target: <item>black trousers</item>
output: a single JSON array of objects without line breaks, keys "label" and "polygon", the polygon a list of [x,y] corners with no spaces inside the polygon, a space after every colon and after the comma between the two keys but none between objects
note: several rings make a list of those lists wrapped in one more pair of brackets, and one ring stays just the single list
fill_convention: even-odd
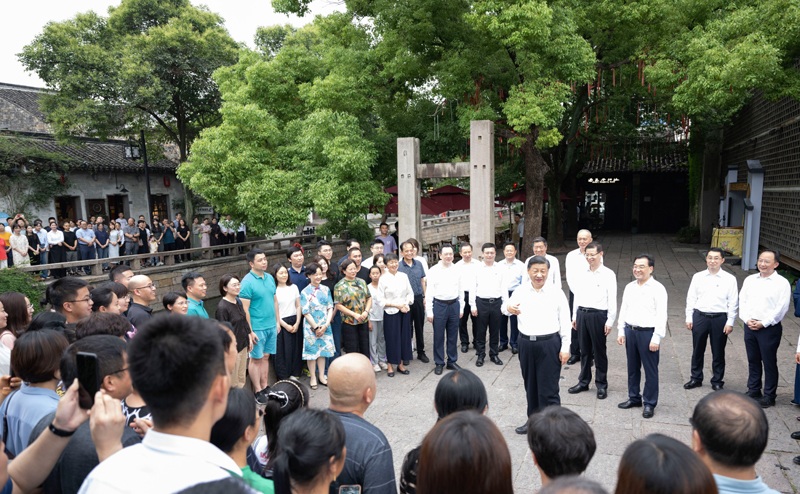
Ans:
[{"label": "black trousers", "polygon": [[346,353],[360,353],[369,358],[370,354],[369,333],[368,322],[354,325],[348,324],[343,322],[341,331],[342,347]]},{"label": "black trousers", "polygon": [[521,333],[519,340],[519,352],[520,366],[527,398],[527,416],[530,417],[534,413],[543,408],[550,405],[560,405],[559,385],[561,366],[559,354],[561,346],[561,339],[559,334],[555,333],[549,339],[532,341]]},{"label": "black trousers", "polygon": [[[244,232],[237,232],[236,237],[236,242],[238,243],[242,243],[246,241],[246,236]],[[245,253],[244,252],[244,247],[239,247],[239,254]]]},{"label": "black trousers", "polygon": [[[575,329],[571,329],[571,337],[570,354],[573,356],[580,356],[580,345],[578,331]],[[574,294],[570,289],[569,304],[570,314],[573,314]]]},{"label": "black trousers", "polygon": [[424,354],[424,326],[425,320],[424,295],[414,295],[414,302],[410,309],[411,318],[414,331],[414,336],[416,340],[416,349],[418,354]]},{"label": "black trousers", "polygon": [[[510,316],[502,315],[499,340],[500,346],[510,344],[511,347],[518,347],[518,321],[517,316],[514,315]],[[514,291],[508,291],[509,300]],[[508,329],[509,323],[510,321],[510,339]]]},{"label": "black trousers", "polygon": [[[654,330],[638,331],[625,324],[625,345],[627,356],[628,384],[629,399],[633,402],[640,403],[650,406],[655,407],[658,401],[659,383],[658,368],[660,348],[657,352],[650,351],[649,347]],[[644,367],[645,375],[644,393],[640,395],[641,373],[642,366]]]},{"label": "black trousers", "polygon": [[459,331],[460,341],[462,345],[469,345],[470,341],[469,330],[467,324],[471,318],[473,330],[473,343],[474,341],[474,334],[476,323],[476,317],[471,315],[471,307],[469,303],[469,291],[464,292],[465,305],[464,312],[459,322]]},{"label": "black trousers", "polygon": [[587,312],[578,307],[577,316],[577,332],[580,339],[581,361],[581,370],[578,383],[583,386],[588,386],[592,379],[592,372],[591,368],[594,362],[596,368],[595,384],[597,389],[607,389],[608,385],[607,379],[608,363],[606,337],[604,328],[607,317],[607,311]]},{"label": "black trousers", "polygon": [[[295,333],[291,333],[284,328],[277,334],[275,361],[275,369],[276,377],[280,380],[287,379],[292,376],[301,376],[304,363],[302,359],[303,337],[303,328],[301,324]],[[294,325],[297,320],[297,316],[283,318],[284,322],[290,325]]]},{"label": "black trousers", "polygon": [[399,312],[395,314],[389,314],[384,311],[384,333],[386,344],[386,352],[387,362],[393,365],[399,365],[402,360],[410,360],[414,357],[411,347],[411,331],[410,311],[406,313]]},{"label": "black trousers", "polygon": [[724,328],[727,316],[722,314],[712,317],[707,317],[695,311],[692,316],[692,330],[693,350],[691,364],[691,379],[702,382],[704,378],[703,368],[704,364],[704,356],[707,342],[710,338],[712,354],[712,366],[713,376],[711,380],[711,385],[723,385],[725,366],[725,349],[728,337],[724,333]]},{"label": "black trousers", "polygon": [[[433,304],[433,354],[436,365],[443,365],[456,362],[458,358],[457,346],[459,317],[459,304],[457,299],[452,304],[446,304],[434,299]],[[445,353],[445,344],[446,346],[447,363],[444,359]]]},{"label": "black trousers", "polygon": [[489,332],[489,356],[493,357],[498,355],[500,326],[502,322],[502,313],[501,311],[502,299],[498,298],[491,302],[488,299],[476,298],[476,303],[478,314],[474,333],[477,357],[485,358],[486,352],[486,337],[487,325]]},{"label": "black trousers", "polygon": [[[57,263],[61,263],[66,261],[65,247],[54,244],[50,246],[50,250],[48,263],[52,264]],[[51,273],[55,279],[62,278],[66,276],[66,268],[52,269]]]},{"label": "black trousers", "polygon": [[764,374],[763,395],[772,399],[776,397],[778,379],[777,352],[782,336],[782,323],[771,326],[755,331],[751,330],[745,325],[744,330],[744,339],[748,362],[749,371],[748,384],[748,392],[760,394],[762,386],[762,364]]}]

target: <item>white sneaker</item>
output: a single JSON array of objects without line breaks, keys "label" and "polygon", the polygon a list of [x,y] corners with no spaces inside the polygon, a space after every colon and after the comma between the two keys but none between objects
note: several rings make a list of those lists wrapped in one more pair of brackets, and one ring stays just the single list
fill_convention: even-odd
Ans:
[{"label": "white sneaker", "polygon": [[377,364],[376,364],[373,366],[373,370],[376,372],[380,372],[382,370],[381,367]]},{"label": "white sneaker", "polygon": [[157,266],[163,266],[164,264],[163,262],[159,262],[158,261]]},{"label": "white sneaker", "polygon": [[385,362],[379,362],[379,365],[381,369],[386,370],[389,368]]}]

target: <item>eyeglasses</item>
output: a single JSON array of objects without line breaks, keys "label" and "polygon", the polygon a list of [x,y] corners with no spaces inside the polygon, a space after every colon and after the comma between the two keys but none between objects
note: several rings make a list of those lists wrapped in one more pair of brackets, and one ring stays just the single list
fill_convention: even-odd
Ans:
[{"label": "eyeglasses", "polygon": [[233,283],[229,283],[229,286],[233,288],[242,286],[237,282],[231,282]]},{"label": "eyeglasses", "polygon": [[150,283],[150,284],[135,288],[133,289],[135,290],[147,288],[148,289],[156,289],[156,286],[152,283]]},{"label": "eyeglasses", "polygon": [[[87,296],[85,299],[75,300],[66,301],[71,303],[86,302],[90,302],[91,300],[91,296]],[[32,308],[32,305],[28,306]]]},{"label": "eyeglasses", "polygon": [[130,367],[125,367],[125,368],[109,373],[112,374],[116,374],[124,372],[128,370],[129,368]]},{"label": "eyeglasses", "polygon": [[34,310],[34,305],[30,303],[28,305],[27,303],[27,308],[32,310],[33,308]]}]

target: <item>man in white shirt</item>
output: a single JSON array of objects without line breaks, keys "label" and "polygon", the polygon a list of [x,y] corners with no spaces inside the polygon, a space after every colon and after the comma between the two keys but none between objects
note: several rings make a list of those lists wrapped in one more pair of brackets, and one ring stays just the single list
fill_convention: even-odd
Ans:
[{"label": "man in white shirt", "polygon": [[707,252],[706,259],[708,269],[697,273],[693,277],[687,295],[685,316],[687,329],[692,331],[693,350],[691,364],[691,380],[683,385],[685,389],[701,387],[703,379],[704,356],[707,342],[710,336],[711,342],[713,376],[711,380],[712,390],[717,391],[724,388],[725,348],[728,335],[732,332],[738,305],[738,285],[735,277],[721,269],[725,259],[722,249],[714,247]]},{"label": "man in white shirt", "polygon": [[486,243],[482,245],[483,263],[480,263],[475,271],[475,284],[471,287],[469,296],[472,309],[472,315],[477,318],[474,333],[477,357],[476,366],[480,367],[484,365],[487,326],[489,330],[489,346],[490,360],[498,366],[504,363],[498,358],[498,348],[500,328],[502,320],[502,308],[506,303],[508,296],[503,268],[494,262],[496,255],[496,246],[492,243]]},{"label": "man in white shirt", "polygon": [[[505,283],[509,298],[517,288],[522,284],[525,277],[525,264],[516,257],[516,245],[512,242],[506,242],[503,247],[503,251],[505,259],[498,263],[505,271]],[[503,315],[500,328],[499,345],[499,353],[508,349],[510,343],[512,350],[512,354],[518,354],[518,324],[516,316],[511,316]],[[510,337],[508,332],[509,320],[511,328]]]},{"label": "man in white shirt", "polygon": [[[788,310],[791,293],[791,287],[788,281],[775,271],[780,263],[780,253],[776,250],[768,249],[760,253],[757,263],[759,273],[746,277],[739,295],[739,317],[745,323],[744,332],[744,339],[749,368],[748,389],[747,394],[758,401],[763,408],[774,406],[778,380],[777,351],[782,335],[782,320]],[[762,397],[762,363],[764,376],[763,386],[764,390]]]},{"label": "man in white shirt", "polygon": [[374,256],[379,254],[383,254],[384,248],[384,243],[380,238],[376,238],[371,242],[370,247],[370,255],[365,259],[361,263],[361,267],[369,269],[374,265]]},{"label": "man in white shirt", "polygon": [[460,270],[460,281],[461,285],[460,290],[462,291],[465,302],[463,314],[459,322],[459,333],[461,344],[461,353],[467,353],[469,347],[470,341],[469,331],[467,326],[468,320],[472,320],[473,340],[473,345],[476,323],[476,317],[472,315],[470,303],[470,290],[475,284],[475,270],[482,263],[472,258],[473,250],[470,243],[464,242],[460,248],[461,260],[455,264]]},{"label": "man in white shirt", "polygon": [[[532,257],[536,256],[540,256],[544,257],[549,261],[550,267],[547,281],[560,289],[562,288],[560,265],[559,260],[554,256],[547,254],[547,249],[548,245],[547,240],[543,237],[535,237],[533,240],[533,249],[534,255],[525,260],[524,265],[525,267]],[[527,284],[530,283],[530,279],[525,269],[523,284]]]},{"label": "man in white shirt", "polygon": [[[569,303],[570,310],[572,313],[574,302],[574,292],[576,292],[578,283],[577,274],[585,270],[586,266],[585,257],[585,247],[594,240],[590,231],[585,229],[579,231],[577,235],[577,240],[578,248],[568,253],[565,260],[565,265],[567,282],[570,290]],[[579,340],[576,329],[572,332],[572,341],[570,351],[571,355],[568,364],[571,365],[577,363],[580,359],[580,351]]]},{"label": "man in white shirt", "polygon": [[129,344],[128,369],[135,388],[146,402],[154,424],[141,443],[121,450],[100,463],[85,480],[79,492],[83,494],[134,493],[173,493],[198,484],[238,475],[241,470],[232,459],[209,442],[212,427],[225,413],[231,380],[225,366],[222,332],[216,321],[175,315],[165,315],[140,328],[137,335]]},{"label": "man in white shirt", "polygon": [[433,324],[433,350],[435,365],[435,375],[441,375],[445,365],[443,349],[446,335],[447,370],[453,370],[461,369],[457,363],[458,353],[457,346],[459,322],[464,310],[464,302],[463,293],[460,288],[460,269],[453,263],[454,255],[454,248],[449,244],[444,244],[440,250],[441,261],[429,270],[425,302],[427,321]]},{"label": "man in white shirt", "polygon": [[586,270],[578,275],[580,280],[576,294],[572,314],[572,327],[576,328],[581,342],[581,370],[578,383],[567,391],[572,394],[588,391],[592,376],[591,368],[594,361],[596,368],[595,384],[598,399],[606,399],[608,383],[607,378],[608,363],[606,337],[610,333],[616,318],[617,304],[617,283],[616,274],[602,264],[603,248],[599,242],[592,242],[585,248]]},{"label": "man in white shirt", "polygon": [[[621,345],[625,345],[627,357],[628,385],[629,400],[619,404],[619,408],[627,409],[644,405],[643,418],[652,418],[658,401],[658,369],[660,341],[666,334],[668,296],[664,286],[651,277],[654,267],[654,258],[648,254],[641,254],[635,258],[633,268],[634,281],[628,284],[625,288],[619,314],[617,342]],[[645,378],[644,394],[640,394],[641,370],[644,366]]]},{"label": "man in white shirt", "polygon": [[[520,365],[527,397],[527,417],[549,405],[560,405],[559,384],[561,366],[568,361],[571,335],[571,327],[568,303],[564,293],[547,282],[549,266],[546,258],[535,256],[526,264],[531,283],[520,287],[503,306],[503,313],[517,315],[519,323]],[[519,434],[527,434],[527,419],[525,424],[515,430]]]}]

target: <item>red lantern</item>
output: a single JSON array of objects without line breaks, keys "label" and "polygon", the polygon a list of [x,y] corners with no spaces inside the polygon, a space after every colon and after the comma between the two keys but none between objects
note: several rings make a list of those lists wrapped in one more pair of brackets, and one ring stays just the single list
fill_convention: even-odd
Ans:
[{"label": "red lantern", "polygon": [[164,176],[163,180],[165,187],[169,187],[170,185],[170,178],[166,176]]}]

